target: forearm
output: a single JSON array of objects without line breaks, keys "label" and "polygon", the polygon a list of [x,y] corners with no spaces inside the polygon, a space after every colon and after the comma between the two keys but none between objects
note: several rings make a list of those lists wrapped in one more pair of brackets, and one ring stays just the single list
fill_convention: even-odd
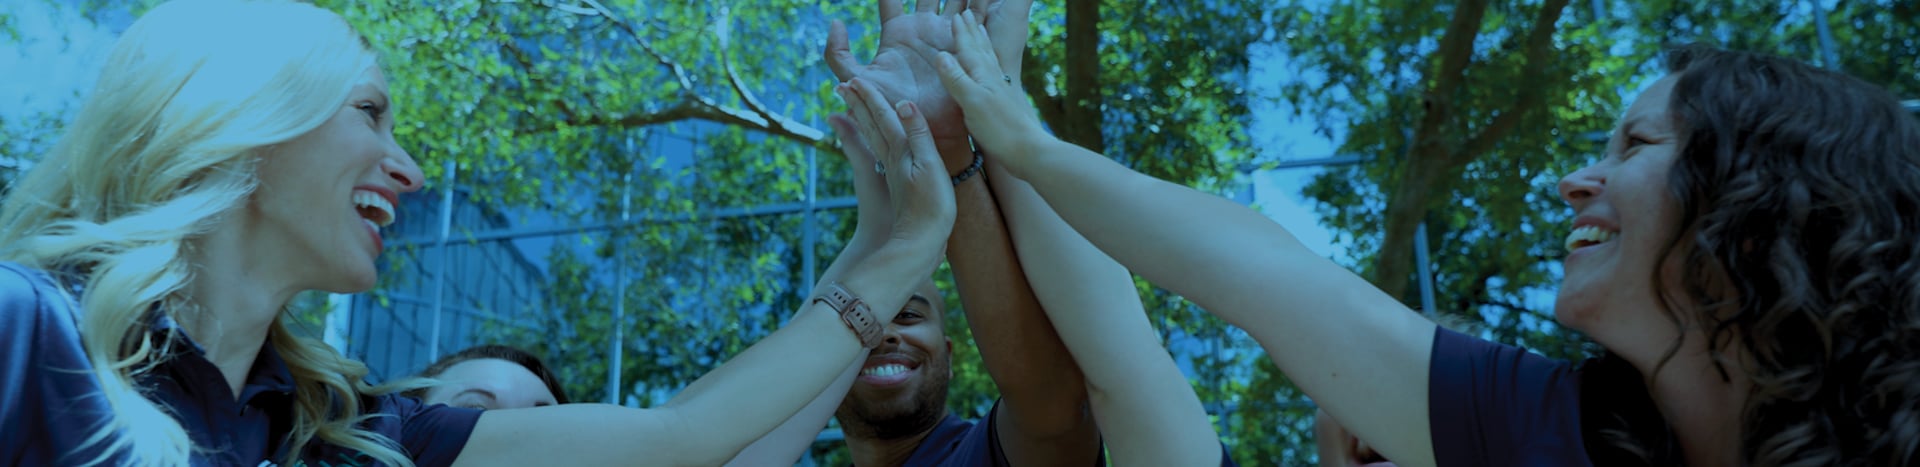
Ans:
[{"label": "forearm", "polygon": [[1288,377],[1390,457],[1417,465],[1431,462],[1431,439],[1425,425],[1400,423],[1406,416],[1425,417],[1428,411],[1426,388],[1434,326],[1354,273],[1310,251],[1283,228],[1253,210],[1224,199],[1133,172],[1104,157],[1063,142],[1050,141],[1027,148],[1035,152],[1019,172],[1066,222],[1114,259],[1157,284],[1186,297],[1217,316],[1249,332]]},{"label": "forearm", "polygon": [[[979,174],[955,187],[956,209],[955,229],[948,243],[948,258],[967,320],[988,372],[1002,395],[1002,413],[1029,435],[1042,436],[1072,432],[1075,427],[1089,424],[1082,408],[1086,395],[1081,374],[1029,286],[985,174]],[[944,150],[972,152],[963,147]]]},{"label": "forearm", "polygon": [[[804,407],[812,403],[866,354],[855,334],[828,305],[811,301],[790,323],[691,384],[685,391],[662,407],[682,414],[683,430],[674,434],[685,448],[722,454],[708,463],[720,463],[735,456],[739,451],[797,414]],[[848,271],[840,283],[867,302],[876,320],[887,323],[905,303],[912,287],[929,271],[919,270],[916,260],[902,259],[924,253],[908,251],[909,245],[891,242]]]},{"label": "forearm", "polygon": [[1269,272],[1266,266],[1331,263],[1313,253],[1283,228],[1250,209],[1221,198],[1134,172],[1100,155],[1068,143],[1051,141],[1034,146],[1031,151],[1045,151],[1013,174],[1029,182],[1054,213],[1103,252],[1151,282],[1185,296],[1229,322],[1243,328],[1272,321],[1272,303],[1254,303],[1243,300],[1246,290],[1297,289],[1301,292],[1314,292],[1310,287],[1293,287],[1308,282],[1306,277],[1282,277],[1247,272]]},{"label": "forearm", "polygon": [[798,413],[766,435],[747,447],[725,465],[731,466],[748,467],[780,465],[790,465],[798,461],[819,436],[845,397],[863,364],[862,359],[856,359],[831,385]]},{"label": "forearm", "polygon": [[993,190],[1004,210],[1021,264],[1027,265],[1028,279],[1059,335],[1086,376],[1096,419],[1115,460],[1124,459],[1132,465],[1217,465],[1220,452],[1216,435],[1196,394],[1163,346],[1146,317],[1129,272],[1092,245],[1057,216],[1027,183],[996,169]]},{"label": "forearm", "polygon": [[[838,378],[798,413],[749,446],[726,465],[732,466],[786,465],[797,461],[815,441],[847,394],[863,363],[863,359],[857,359],[844,370]],[[868,228],[859,228],[840,255],[820,277],[815,287],[832,284],[841,280],[850,267],[869,255],[878,241]]]}]

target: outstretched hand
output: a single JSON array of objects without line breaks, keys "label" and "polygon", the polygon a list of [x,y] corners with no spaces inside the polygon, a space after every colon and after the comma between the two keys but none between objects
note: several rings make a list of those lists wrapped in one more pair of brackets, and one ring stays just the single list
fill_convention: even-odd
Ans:
[{"label": "outstretched hand", "polygon": [[938,51],[931,60],[936,63],[944,87],[964,111],[964,121],[976,144],[986,151],[997,163],[1006,164],[1008,169],[1018,175],[1023,162],[1033,157],[1037,144],[1052,139],[1046,132],[1020,87],[999,65],[987,31],[970,11],[951,20],[950,26],[956,39],[957,53]]},{"label": "outstretched hand", "polygon": [[887,198],[892,206],[893,222],[888,236],[889,240],[923,243],[937,251],[942,249],[952,229],[956,210],[952,184],[938,153],[925,117],[913,101],[902,101],[895,105],[889,105],[876,86],[864,79],[857,78],[847,83],[836,86],[835,92],[848,104],[854,128],[863,140],[868,141],[879,159],[872,169],[885,181]]},{"label": "outstretched hand", "polygon": [[832,23],[824,58],[835,75],[842,83],[858,77],[871,81],[889,102],[912,101],[919,107],[935,139],[956,140],[966,137],[966,130],[959,114],[959,109],[939,84],[934,66],[926,59],[932,51],[953,49],[953,38],[946,24],[964,5],[964,1],[948,2],[948,11],[934,12],[936,2],[923,0],[911,15],[904,12],[900,0],[880,0],[881,37],[878,50],[870,63],[864,65],[855,60],[850,51],[849,40],[845,25],[837,20]]},{"label": "outstretched hand", "polygon": [[[958,144],[968,135],[960,110],[939,80],[936,66],[931,60],[938,51],[956,51],[951,21],[965,11],[985,20],[997,56],[1004,57],[1001,67],[1017,79],[1028,34],[1032,0],[947,0],[944,11],[934,12],[938,0],[919,0],[913,14],[905,14],[902,0],[879,0],[881,35],[879,48],[871,63],[862,65],[851,55],[846,27],[838,21],[833,22],[824,54],[826,61],[836,77],[844,82],[859,77],[870,80],[890,102],[914,101],[928,123],[933,139]],[[950,172],[971,163],[971,153],[954,153],[945,163]]]}]

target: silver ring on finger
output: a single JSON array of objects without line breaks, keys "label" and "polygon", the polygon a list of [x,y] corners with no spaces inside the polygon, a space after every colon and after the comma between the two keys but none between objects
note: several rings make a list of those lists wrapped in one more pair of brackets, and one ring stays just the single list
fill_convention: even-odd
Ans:
[{"label": "silver ring on finger", "polygon": [[885,170],[884,163],[880,161],[876,161],[874,165],[874,171],[881,176],[885,176]]},{"label": "silver ring on finger", "polygon": [[1013,82],[1012,78],[1008,75],[1003,74],[1002,77],[1004,82],[1009,85],[1013,84]]}]

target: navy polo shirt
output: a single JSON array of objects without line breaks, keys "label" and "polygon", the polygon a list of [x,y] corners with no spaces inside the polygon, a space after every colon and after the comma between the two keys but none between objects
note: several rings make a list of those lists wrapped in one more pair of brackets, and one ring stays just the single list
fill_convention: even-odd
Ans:
[{"label": "navy polo shirt", "polygon": [[[999,441],[995,422],[1000,402],[996,400],[986,419],[976,423],[948,414],[921,443],[901,467],[1010,467],[1009,462]],[[1235,467],[1236,465],[1226,453],[1223,444],[1222,467]],[[1097,457],[1094,465],[1106,465],[1103,449]]]},{"label": "navy polo shirt", "polygon": [[[89,461],[104,451],[99,444],[78,450],[112,415],[83,350],[78,329],[79,313],[74,291],[62,290],[46,273],[9,262],[0,262],[0,362],[0,387],[8,390],[0,401],[0,419],[8,434],[0,439],[0,465],[65,465]],[[294,416],[294,382],[284,359],[269,345],[264,345],[236,399],[218,369],[204,357],[202,349],[180,332],[174,332],[168,357],[138,379],[148,399],[157,401],[183,426],[194,443],[191,462],[195,465],[273,466],[284,459]],[[375,414],[360,427],[392,440],[420,466],[450,465],[463,447],[481,413],[476,410],[421,404],[416,400],[391,394],[359,398],[363,414]],[[365,466],[375,464],[361,454],[315,441],[298,457],[310,466]],[[163,315],[156,320],[151,332],[174,330],[175,324]],[[127,463],[124,453],[108,458],[108,464]]]},{"label": "navy polo shirt", "polygon": [[1436,462],[1438,466],[1592,466],[1584,447],[1580,413],[1580,374],[1570,362],[1552,359],[1517,348],[1471,337],[1443,328],[1437,328],[1430,365],[1430,426]]}]

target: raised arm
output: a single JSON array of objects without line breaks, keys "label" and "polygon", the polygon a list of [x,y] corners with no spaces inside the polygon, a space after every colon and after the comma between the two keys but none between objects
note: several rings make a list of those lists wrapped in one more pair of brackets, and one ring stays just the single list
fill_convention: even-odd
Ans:
[{"label": "raised arm", "polygon": [[[1011,465],[1093,465],[1099,456],[1099,434],[1084,407],[1088,395],[1080,372],[1029,286],[986,177],[976,172],[954,186],[957,206],[955,228],[948,242],[948,259],[968,323],[987,370],[1001,395],[995,430]],[[1027,36],[1030,0],[948,1],[944,12],[918,11],[912,14],[901,13],[897,0],[881,0],[882,35],[880,50],[871,64],[861,65],[852,59],[845,30],[836,23],[829,36],[827,61],[841,79],[872,79],[892,99],[945,103],[928,113],[932,134],[949,174],[963,174],[973,163],[973,152],[956,108],[941,87],[926,54],[914,51],[951,47],[953,38],[949,20],[963,10],[991,17],[994,44],[1016,67]]]},{"label": "raised arm", "polygon": [[[872,168],[878,159],[854,128],[855,123],[846,115],[832,115],[828,121],[840,139],[842,152],[848,163],[857,201],[855,230],[842,252],[820,277],[818,285],[822,286],[838,282],[850,266],[885,242],[890,232],[893,216],[885,182]],[[728,466],[747,467],[794,464],[803,456],[830,420],[852,386],[865,357],[864,351],[832,384],[799,412],[768,434],[750,445],[729,462]]]},{"label": "raised arm", "polygon": [[[681,396],[659,407],[643,409],[577,404],[494,411],[483,414],[455,464],[464,465],[717,465],[728,461],[750,444],[794,416],[866,353],[856,335],[829,306],[812,300],[788,324],[690,385]],[[917,284],[936,266],[953,221],[951,186],[937,183],[909,183],[914,177],[945,177],[917,112],[905,112],[905,123],[869,88],[860,89],[867,97],[849,99],[865,140],[887,139],[883,155],[890,170],[888,188],[896,216],[887,242],[847,271],[841,284],[864,300],[878,324],[892,320]],[[904,143],[908,127],[923,137]]]},{"label": "raised arm", "polygon": [[[1428,376],[1434,325],[1356,275],[1305,248],[1284,229],[1254,211],[1221,198],[1139,174],[1104,157],[1046,135],[1019,90],[1004,82],[990,50],[975,47],[937,56],[943,82],[963,108],[969,131],[1010,174],[1028,181],[1064,220],[1107,254],[1153,282],[1185,296],[1216,315],[1248,331],[1264,347],[1280,369],[1324,407],[1386,455],[1407,465],[1433,465],[1433,451],[1428,419]],[[979,28],[959,20],[954,28]]]},{"label": "raised arm", "polygon": [[1056,215],[1030,186],[994,165],[989,170],[994,182],[993,191],[1006,213],[1021,263],[1027,265],[1028,278],[1052,323],[1086,377],[1094,417],[1117,466],[1220,465],[1223,450],[1198,397],[1161,342],[1147,318],[1129,272],[1085,240]]}]

